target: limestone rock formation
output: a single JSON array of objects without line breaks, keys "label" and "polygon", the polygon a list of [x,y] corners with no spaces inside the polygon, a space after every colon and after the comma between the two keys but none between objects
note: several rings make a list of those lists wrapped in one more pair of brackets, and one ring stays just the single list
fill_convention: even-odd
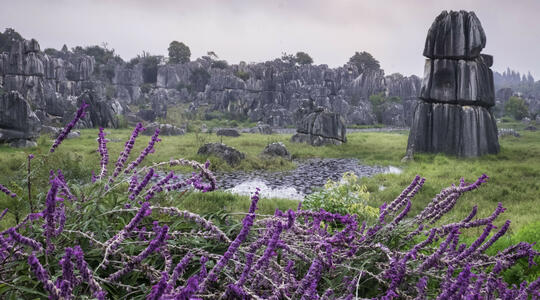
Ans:
[{"label": "limestone rock formation", "polygon": [[232,166],[237,164],[245,158],[245,154],[239,151],[234,148],[221,143],[208,143],[199,148],[197,154],[202,155],[213,155],[222,159]]},{"label": "limestone rock formation", "polygon": [[30,107],[29,103],[23,98],[21,94],[15,91],[12,91],[8,93],[0,96],[0,143],[13,143],[14,146],[22,147],[29,146],[36,146],[35,141],[39,136],[41,128],[40,121]]},{"label": "limestone rock formation", "polygon": [[319,146],[327,144],[334,144],[338,145],[347,141],[346,136],[346,129],[343,120],[339,114],[327,111],[319,107],[318,109],[302,118],[298,125],[296,134],[292,136],[291,141],[308,143],[315,146]]},{"label": "limestone rock formation", "polygon": [[428,57],[420,91],[421,102],[417,105],[412,122],[407,149],[407,153],[418,152],[441,152],[454,155],[469,157],[499,153],[496,121],[490,108],[495,105],[495,97],[492,72],[490,68],[493,62],[492,56],[480,54],[486,43],[485,35],[479,20],[473,12],[456,11],[443,11],[435,20],[428,33],[423,56]]}]

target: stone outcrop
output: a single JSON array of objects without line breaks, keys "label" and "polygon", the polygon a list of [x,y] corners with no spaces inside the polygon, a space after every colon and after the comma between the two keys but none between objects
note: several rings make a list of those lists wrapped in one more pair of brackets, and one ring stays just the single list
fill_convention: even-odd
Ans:
[{"label": "stone outcrop", "polygon": [[274,142],[276,143],[271,143],[266,146],[263,150],[261,154],[263,155],[270,156],[274,156],[286,158],[290,158],[290,154],[286,147],[283,143],[279,142]]},{"label": "stone outcrop", "polygon": [[218,129],[216,133],[217,136],[237,137],[241,135],[240,134],[238,130],[233,128],[221,128],[223,129]]},{"label": "stone outcrop", "polygon": [[32,146],[36,146],[35,141],[39,136],[41,128],[40,121],[32,110],[28,102],[23,98],[21,94],[15,91],[12,91],[8,93],[0,96],[0,143],[11,143],[15,146],[21,147]]},{"label": "stone outcrop", "polygon": [[342,119],[339,114],[327,111],[321,108],[317,108],[316,110],[304,116],[298,125],[296,134],[292,136],[291,141],[308,143],[315,146],[319,146],[329,144],[334,144],[338,145],[347,141],[346,136],[346,128]]},{"label": "stone outcrop", "polygon": [[[142,120],[150,122],[166,118],[168,108],[180,105],[190,106],[189,112],[219,112],[221,117],[246,119],[265,124],[253,130],[269,134],[271,127],[295,126],[301,119],[294,115],[303,101],[309,101],[327,110],[341,115],[345,124],[373,124],[377,121],[369,99],[371,95],[381,93],[388,97],[398,97],[402,100],[383,109],[383,123],[398,126],[408,125],[412,117],[412,110],[420,89],[420,79],[415,76],[406,77],[399,74],[385,75],[383,70],[359,70],[355,65],[347,63],[341,67],[331,68],[326,65],[297,65],[278,59],[261,63],[239,64],[217,67],[212,58],[206,56],[184,64],[169,64],[159,63],[154,71],[155,78],[149,78],[144,58],[139,58],[127,63],[115,56],[104,62],[102,57],[88,55],[81,46],[68,51],[67,46],[60,51],[52,49],[42,50],[38,42],[33,40],[13,41],[10,53],[0,53],[0,89],[4,92],[17,91],[28,103],[43,125],[61,127],[67,123],[82,101],[91,102],[87,116],[77,127],[118,127],[118,116],[122,115],[128,123],[136,123]],[[133,112],[129,109],[138,106]]]},{"label": "stone outcrop", "polygon": [[480,54],[486,41],[485,35],[479,20],[473,12],[456,11],[443,11],[435,20],[428,33],[423,56],[428,57],[420,91],[421,102],[416,106],[409,137],[407,153],[416,152],[441,152],[454,155],[469,157],[499,153],[496,121],[490,108],[496,104],[491,66],[494,60],[490,55]]},{"label": "stone outcrop", "polygon": [[232,166],[236,165],[242,161],[245,157],[245,154],[239,151],[234,148],[221,143],[208,143],[199,148],[197,154],[202,155],[213,155],[222,159],[230,165]]}]

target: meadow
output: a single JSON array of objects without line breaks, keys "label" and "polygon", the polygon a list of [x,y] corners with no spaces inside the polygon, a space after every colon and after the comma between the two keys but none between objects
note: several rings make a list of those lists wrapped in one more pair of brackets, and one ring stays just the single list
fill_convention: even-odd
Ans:
[{"label": "meadow", "polygon": [[[290,142],[290,135],[282,134],[265,135],[244,133],[239,137],[219,137],[211,133],[189,133],[183,136],[161,137],[163,141],[156,144],[156,151],[148,156],[143,165],[180,158],[205,162],[207,158],[197,154],[197,149],[205,142],[222,142],[246,154],[246,160],[233,168],[217,157],[209,157],[212,171],[251,170],[287,171],[295,167],[294,162],[280,158],[266,158],[259,155],[267,144],[273,142],[283,142],[291,154],[293,160],[321,157],[328,158],[356,158],[365,165],[394,166],[404,169],[401,174],[381,174],[368,178],[362,178],[361,182],[367,186],[373,205],[378,206],[384,202],[390,202],[416,174],[428,179],[414,200],[412,211],[417,212],[427,204],[435,194],[450,183],[458,183],[461,177],[470,182],[484,173],[488,175],[490,184],[478,192],[467,194],[457,205],[448,221],[454,221],[467,215],[473,205],[478,205],[480,215],[489,214],[500,201],[507,207],[506,218],[512,220],[512,230],[519,230],[522,226],[540,221],[540,211],[537,206],[540,189],[540,132],[522,131],[525,125],[518,123],[502,123],[500,127],[517,129],[522,137],[506,136],[500,137],[501,151],[498,155],[489,155],[478,158],[461,158],[438,154],[415,154],[414,161],[402,163],[409,132],[357,132],[348,134],[348,143],[337,146],[333,145],[318,147]],[[90,180],[91,170],[97,171],[99,158],[96,140],[98,129],[82,129],[80,138],[65,140],[53,159],[55,167],[63,170],[67,177],[84,182]],[[52,141],[42,136],[36,148],[23,150],[10,148],[5,145],[0,145],[0,182],[18,182],[26,179],[26,158],[29,153],[39,154],[47,152]],[[233,196],[217,191],[203,195],[190,195],[202,203],[199,209],[196,204],[189,207],[195,211],[205,211],[208,204],[218,200],[238,204],[226,206],[232,211],[238,212],[250,205],[248,197]],[[107,137],[113,142],[108,143],[109,151],[113,157],[122,150],[132,130],[124,129],[106,129]],[[141,136],[134,147],[133,153],[139,153],[151,137]],[[281,204],[268,204],[274,208],[288,202],[282,200],[262,200]],[[178,167],[180,171],[189,172],[189,168]],[[45,181],[40,184],[49,184]]]}]

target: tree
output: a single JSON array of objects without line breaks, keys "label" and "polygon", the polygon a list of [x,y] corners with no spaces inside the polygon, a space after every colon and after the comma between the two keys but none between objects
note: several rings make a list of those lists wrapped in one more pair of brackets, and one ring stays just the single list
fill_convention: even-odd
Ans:
[{"label": "tree", "polygon": [[357,66],[358,69],[360,73],[362,73],[367,70],[373,70],[375,71],[380,69],[380,64],[370,53],[362,51],[364,52],[355,52],[355,54],[349,59],[349,63]]},{"label": "tree", "polygon": [[520,120],[529,115],[527,104],[526,106],[524,99],[521,98],[516,96],[511,96],[505,105],[504,109],[506,117],[507,116],[509,116],[515,118],[516,120]]},{"label": "tree", "polygon": [[8,52],[11,50],[11,46],[14,42],[23,40],[23,37],[17,32],[14,29],[10,28],[6,28],[2,34],[0,31],[0,53],[4,52]]},{"label": "tree", "polygon": [[309,54],[301,51],[296,53],[296,62],[301,65],[306,65],[311,64],[313,63],[313,59],[311,58]]},{"label": "tree", "polygon": [[169,46],[168,50],[169,56],[169,62],[174,63],[186,63],[190,61],[190,58],[191,54],[190,49],[188,46],[181,42],[176,41],[172,41]]}]

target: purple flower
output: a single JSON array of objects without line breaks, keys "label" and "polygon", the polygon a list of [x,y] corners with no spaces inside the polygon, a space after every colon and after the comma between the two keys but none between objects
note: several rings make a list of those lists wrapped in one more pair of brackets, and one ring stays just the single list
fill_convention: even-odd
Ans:
[{"label": "purple flower", "polygon": [[124,173],[128,173],[140,164],[144,159],[147,155],[154,152],[154,147],[157,142],[162,141],[158,137],[160,131],[157,127],[154,134],[149,142],[147,147],[143,150],[137,158],[137,159],[130,163],[128,167],[125,169]]},{"label": "purple flower", "polygon": [[164,292],[166,291],[167,287],[168,274],[166,272],[162,272],[162,276],[160,280],[156,285],[152,286],[152,290],[150,294],[147,296],[147,300],[159,300]]},{"label": "purple flower", "polygon": [[140,132],[142,132],[144,129],[141,123],[138,123],[134,129],[130,138],[125,144],[125,148],[124,149],[119,156],[116,165],[115,169],[112,176],[109,180],[109,184],[111,184],[114,180],[113,178],[117,177],[121,171],[129,155]]},{"label": "purple flower", "polygon": [[[243,226],[240,232],[221,258],[218,262],[210,272],[208,276],[208,281],[213,282],[217,280],[217,276],[226,265],[228,261],[232,258],[240,246],[241,243],[245,241],[249,233],[250,229],[254,222],[255,216],[256,218],[255,211],[257,208],[257,204],[259,200],[259,190],[257,187],[255,194],[251,197],[252,201],[250,207],[249,212],[243,220]],[[203,284],[203,289],[205,287]]]},{"label": "purple flower", "polygon": [[35,251],[40,252],[43,250],[41,243],[40,243],[33,239],[24,236],[16,232],[15,228],[11,227],[13,228],[8,229],[7,233],[10,235],[13,240],[19,243],[30,247],[34,249]]},{"label": "purple flower", "polygon": [[93,272],[89,269],[88,265],[84,259],[84,254],[80,246],[75,246],[73,249],[73,254],[75,258],[77,267],[82,277],[84,282],[88,284],[94,296],[99,300],[105,300],[106,293],[96,281],[93,277]]},{"label": "purple flower", "polygon": [[56,139],[50,150],[52,154],[55,150],[62,142],[67,136],[68,134],[73,128],[78,121],[85,116],[85,109],[90,106],[84,102],[83,102],[79,109],[78,109],[74,118],[70,123],[68,123]]},{"label": "purple flower", "polygon": [[149,171],[143,179],[140,184],[137,185],[129,197],[130,200],[134,200],[137,195],[141,192],[148,183],[153,176],[154,174],[154,169],[152,168],[151,167]]},{"label": "purple flower", "polygon": [[0,191],[13,198],[17,196],[16,194],[12,192],[6,187],[1,184],[0,185]]},{"label": "purple flower", "polygon": [[28,262],[32,271],[35,275],[39,281],[41,281],[45,288],[49,293],[51,298],[55,299],[59,299],[61,294],[60,290],[56,287],[50,279],[48,274],[34,254],[32,253],[28,258]]}]

